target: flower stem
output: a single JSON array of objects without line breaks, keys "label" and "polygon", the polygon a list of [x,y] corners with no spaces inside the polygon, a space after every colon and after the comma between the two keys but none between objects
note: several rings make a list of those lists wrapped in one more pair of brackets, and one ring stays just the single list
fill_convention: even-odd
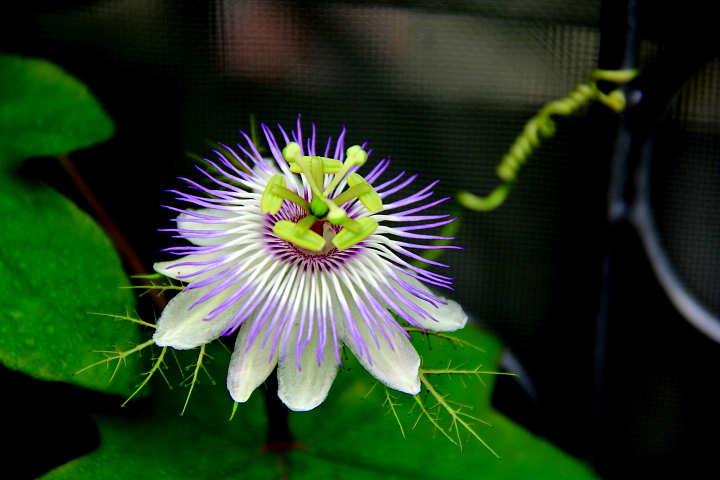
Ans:
[{"label": "flower stem", "polygon": [[289,410],[285,404],[281,401],[277,395],[278,383],[275,371],[267,379],[265,383],[265,388],[262,389],[265,407],[268,419],[267,439],[261,450],[264,453],[273,453],[277,460],[281,480],[289,480],[284,454],[290,450],[305,450],[304,444],[295,440],[290,432],[288,420],[289,416]]},{"label": "flower stem", "polygon": [[296,443],[290,431],[288,422],[289,410],[277,395],[278,383],[277,378],[275,374],[271,374],[266,381],[265,387],[262,391],[268,420],[268,427],[266,444],[263,449],[267,451],[272,451],[276,452],[289,450],[295,447]]},{"label": "flower stem", "polygon": [[[91,208],[96,219],[114,244],[120,255],[134,275],[145,275],[149,272],[127,238],[112,219],[80,172],[73,163],[69,154],[65,154],[58,157],[58,161],[76,187],[79,192]],[[156,291],[151,291],[150,295],[156,307],[161,311],[165,306],[168,300],[158,295]],[[151,282],[144,280],[140,280],[144,286],[153,286]]]}]

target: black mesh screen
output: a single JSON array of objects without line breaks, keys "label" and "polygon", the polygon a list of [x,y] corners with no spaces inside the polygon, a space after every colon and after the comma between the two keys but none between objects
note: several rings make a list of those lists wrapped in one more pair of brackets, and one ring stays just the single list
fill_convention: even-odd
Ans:
[{"label": "black mesh screen", "polygon": [[720,65],[716,59],[706,65],[683,86],[673,106],[665,128],[668,138],[661,141],[653,160],[653,168],[651,174],[652,199],[658,222],[659,232],[671,262],[689,290],[716,315],[720,315],[720,205],[718,201],[718,187],[720,183],[720,105],[717,100],[720,87]]}]

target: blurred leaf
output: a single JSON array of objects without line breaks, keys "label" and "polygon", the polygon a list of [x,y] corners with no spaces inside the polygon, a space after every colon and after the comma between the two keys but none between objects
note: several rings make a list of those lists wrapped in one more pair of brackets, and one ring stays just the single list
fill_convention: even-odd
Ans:
[{"label": "blurred leaf", "polygon": [[[452,479],[465,478],[542,480],[590,480],[596,478],[589,468],[542,439],[535,436],[491,408],[490,399],[494,375],[484,375],[485,388],[477,379],[466,378],[464,384],[456,377],[438,380],[438,384],[452,399],[473,405],[477,416],[492,423],[494,428],[479,425],[479,432],[503,458],[498,460],[476,441],[468,439],[462,451],[439,435],[435,435],[424,419],[411,431],[417,412],[408,417],[402,416],[407,438],[403,438],[395,420],[382,405],[385,395],[380,385],[365,397],[375,381],[352,359],[348,359],[324,403],[312,412],[290,413],[291,428],[305,449],[286,451],[282,456],[282,464],[274,454],[261,452],[266,424],[261,392],[255,392],[248,403],[240,405],[234,420],[227,421],[232,403],[224,386],[225,370],[230,356],[213,344],[211,374],[219,385],[197,387],[185,417],[176,416],[184,402],[185,389],[157,389],[146,411],[147,416],[95,415],[103,441],[97,451],[63,465],[44,476],[42,480],[124,479],[145,480],[161,478],[183,479],[281,479],[281,468],[286,468],[289,480],[328,478],[357,479]],[[454,364],[484,365],[489,370],[496,369],[500,346],[494,336],[469,326],[459,336],[485,349],[487,355],[470,348],[453,348],[449,342],[431,338],[432,351],[425,340],[416,337],[414,342],[422,353],[426,367],[435,362],[444,367],[450,357]],[[398,393],[400,401],[408,406],[413,403],[412,397]]]},{"label": "blurred leaf", "polygon": [[0,269],[3,273],[3,287],[0,291],[0,361],[9,367],[43,380],[63,381],[106,392],[128,394],[137,380],[125,370],[108,386],[111,370],[99,368],[81,376],[73,376],[74,372],[98,360],[98,354],[89,352],[94,349],[109,349],[117,341],[138,342],[139,334],[135,325],[109,322],[86,312],[124,313],[135,305],[132,292],[118,288],[129,284],[117,255],[109,240],[93,220],[70,201],[36,178],[32,178],[21,169],[22,161],[30,157],[59,155],[104,141],[113,134],[112,122],[85,86],[50,62],[0,54],[0,202],[0,217],[4,220],[0,233]]},{"label": "blurred leaf", "polygon": [[107,115],[87,87],[55,65],[44,60],[0,54],[0,151],[0,164],[6,171],[15,168],[26,158],[46,156],[56,156],[89,147],[110,138],[114,132],[113,122]]}]

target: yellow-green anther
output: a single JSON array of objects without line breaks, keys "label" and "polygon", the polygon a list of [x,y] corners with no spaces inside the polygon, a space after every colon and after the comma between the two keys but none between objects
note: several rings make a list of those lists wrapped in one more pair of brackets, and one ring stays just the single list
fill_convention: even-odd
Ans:
[{"label": "yellow-green anther", "polygon": [[285,180],[283,176],[278,174],[271,177],[268,182],[262,195],[260,204],[262,212],[265,213],[276,214],[279,210],[283,201],[283,197],[275,193],[273,187],[277,186],[285,188]]},{"label": "yellow-green anther", "polygon": [[354,145],[347,149],[346,153],[347,157],[341,168],[332,179],[330,183],[325,189],[323,193],[324,195],[328,195],[340,182],[347,174],[350,169],[354,167],[363,165],[367,160],[367,153],[358,145]]},{"label": "yellow-green anther", "polygon": [[382,201],[377,193],[367,181],[360,175],[356,173],[350,173],[347,178],[348,185],[351,187],[347,192],[351,191],[357,187],[360,187],[360,192],[357,196],[366,208],[371,212],[375,212],[381,210],[383,207]]},{"label": "yellow-green anther", "polygon": [[360,222],[349,217],[347,217],[343,223],[343,227],[353,233],[360,233],[363,229],[364,228]]},{"label": "yellow-green anther", "polygon": [[280,185],[276,184],[266,187],[270,189],[272,194],[276,196],[281,197],[285,200],[291,201],[296,204],[310,213],[310,204],[303,198],[294,192]]},{"label": "yellow-green anther", "polygon": [[341,225],[345,223],[349,218],[345,210],[339,207],[332,205],[330,207],[330,211],[327,215],[327,220],[331,223],[335,225]]},{"label": "yellow-green anther", "polygon": [[[310,162],[312,158],[317,158],[322,160],[322,169],[324,174],[330,174],[337,173],[342,168],[342,164],[339,160],[323,157],[319,157],[301,156],[300,159],[305,162]],[[294,161],[289,161],[290,171],[294,173],[301,173],[303,172],[299,164],[296,160],[292,160]]]},{"label": "yellow-green anther", "polygon": [[310,214],[297,223],[286,221],[280,221],[275,224],[272,231],[281,238],[299,247],[314,251],[321,251],[325,245],[325,240],[320,234],[313,232],[310,228],[318,219]]},{"label": "yellow-green anther", "polygon": [[346,190],[332,200],[338,205],[342,205],[351,200],[356,198],[372,189],[372,187],[367,183],[363,184],[357,185]]},{"label": "yellow-green anther", "polygon": [[332,205],[330,212],[326,218],[331,224],[336,225],[341,225],[345,228],[354,233],[360,233],[363,228],[361,224],[357,221],[349,217],[344,209]]},{"label": "yellow-green anther", "polygon": [[343,165],[340,160],[324,157],[320,157],[323,161],[323,173],[328,174],[334,174],[340,171]]},{"label": "yellow-green anther", "polygon": [[310,204],[310,211],[314,216],[319,217],[323,217],[328,213],[329,207],[325,203],[321,197],[314,197]]},{"label": "yellow-green anther", "polygon": [[365,239],[377,229],[378,223],[370,217],[364,217],[352,222],[358,227],[358,231],[352,231],[349,227],[349,225],[344,228],[333,237],[332,242],[338,250],[343,250],[355,245]]},{"label": "yellow-green anther", "polygon": [[[322,170],[324,174],[330,174],[337,173],[342,167],[342,162],[338,160],[330,158],[322,157],[318,157],[302,156],[301,159],[306,162],[310,162],[312,158],[317,158],[322,160]],[[301,173],[302,171],[296,159],[291,161],[289,161],[290,167],[291,172],[296,173]]]}]

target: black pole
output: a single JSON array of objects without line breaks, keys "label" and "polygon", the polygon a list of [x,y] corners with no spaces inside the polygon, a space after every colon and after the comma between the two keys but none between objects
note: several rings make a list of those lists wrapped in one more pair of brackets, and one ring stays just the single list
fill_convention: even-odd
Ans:
[{"label": "black pole", "polygon": [[[589,460],[596,464],[600,435],[606,375],[605,367],[608,354],[608,338],[610,334],[610,309],[612,278],[614,271],[613,253],[623,241],[624,236],[622,230],[627,228],[629,218],[630,178],[630,153],[632,146],[632,133],[626,113],[638,99],[634,90],[625,87],[628,103],[627,109],[618,116],[606,109],[595,109],[598,125],[604,125],[603,134],[610,139],[610,148],[597,157],[598,161],[609,161],[609,172],[607,189],[605,250],[602,256],[600,290],[595,329],[593,359],[593,391],[591,409],[592,430],[590,440]],[[607,0],[602,4],[600,46],[598,65],[600,69],[612,70],[636,68],[638,44],[638,0],[619,1]],[[600,88],[612,89],[617,86],[599,84]]]}]

